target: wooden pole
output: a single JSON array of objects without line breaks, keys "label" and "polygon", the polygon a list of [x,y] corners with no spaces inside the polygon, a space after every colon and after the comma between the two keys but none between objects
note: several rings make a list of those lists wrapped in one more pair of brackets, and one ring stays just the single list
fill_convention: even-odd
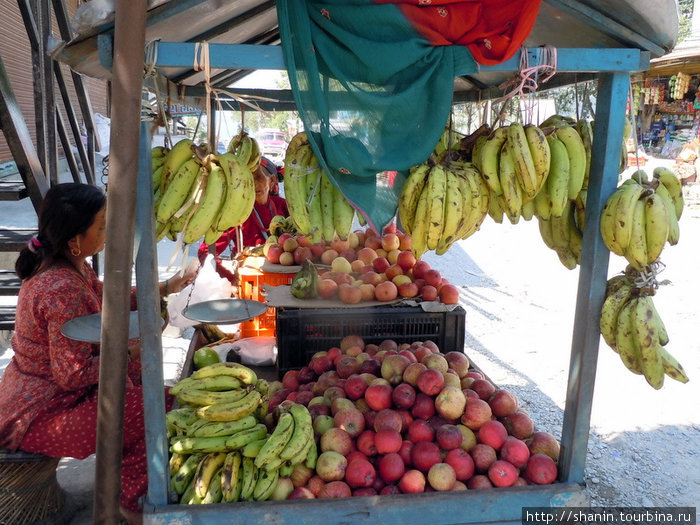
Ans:
[{"label": "wooden pole", "polygon": [[110,134],[110,160],[107,199],[107,222],[102,319],[95,482],[93,523],[108,524],[118,523],[120,519],[119,507],[125,386],[133,245],[136,187],[139,155],[141,96],[143,77],[146,17],[147,5],[146,0],[117,0],[115,14],[114,51],[112,85],[112,116]]}]

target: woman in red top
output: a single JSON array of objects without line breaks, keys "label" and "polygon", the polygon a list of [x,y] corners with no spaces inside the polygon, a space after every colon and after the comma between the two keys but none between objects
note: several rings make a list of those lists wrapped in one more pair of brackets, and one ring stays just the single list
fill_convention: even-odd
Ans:
[{"label": "woman in red top", "polygon": [[[259,166],[253,173],[255,186],[255,201],[253,209],[247,220],[240,226],[243,238],[243,246],[255,246],[264,243],[269,236],[269,227],[272,217],[279,215],[286,217],[289,215],[286,200],[270,192],[277,183],[277,170],[274,164],[263,156]],[[215,244],[217,273],[233,281],[233,275],[221,265],[218,256],[228,248],[234,251],[236,240],[236,228],[234,227],[223,233]],[[203,262],[209,252],[209,247],[203,242],[198,249],[199,260]]]},{"label": "woman in red top", "polygon": [[[62,326],[72,318],[101,312],[103,285],[86,260],[104,249],[106,223],[105,196],[101,189],[87,184],[67,183],[53,186],[46,194],[40,209],[38,233],[19,254],[15,269],[22,282],[18,298],[15,329],[11,341],[14,354],[0,381],[0,448],[43,454],[49,456],[83,459],[94,453],[96,448],[97,401],[100,345],[68,339],[61,332]],[[147,477],[139,344],[130,344],[123,428],[122,490],[121,499],[122,513],[133,523],[139,522],[140,498],[147,491]],[[195,277],[189,273],[174,276],[160,285],[161,293],[179,291]],[[136,308],[135,290],[132,290],[131,308]]]}]

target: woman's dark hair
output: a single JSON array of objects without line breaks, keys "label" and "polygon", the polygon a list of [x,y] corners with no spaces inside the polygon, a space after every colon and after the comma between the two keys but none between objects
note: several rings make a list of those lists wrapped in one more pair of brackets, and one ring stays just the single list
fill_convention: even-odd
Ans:
[{"label": "woman's dark hair", "polygon": [[102,189],[92,185],[80,183],[62,183],[53,186],[47,192],[40,206],[38,217],[38,232],[35,243],[22,249],[15,264],[15,271],[20,279],[25,279],[50,266],[58,259],[63,259],[70,239],[87,231],[93,223],[97,214],[105,205],[106,197]]}]

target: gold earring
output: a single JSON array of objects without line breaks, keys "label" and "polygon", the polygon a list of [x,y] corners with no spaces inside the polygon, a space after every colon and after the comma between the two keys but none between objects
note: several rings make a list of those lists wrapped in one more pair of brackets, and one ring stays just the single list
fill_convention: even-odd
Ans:
[{"label": "gold earring", "polygon": [[71,250],[70,251],[73,256],[76,257],[80,256],[81,252],[82,251],[78,248],[71,248]]}]

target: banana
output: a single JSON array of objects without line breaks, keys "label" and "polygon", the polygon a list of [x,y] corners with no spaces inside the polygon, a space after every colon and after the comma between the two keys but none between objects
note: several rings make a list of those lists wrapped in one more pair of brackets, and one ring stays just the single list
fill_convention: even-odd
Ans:
[{"label": "banana", "polygon": [[192,185],[197,177],[202,175],[203,168],[197,158],[191,158],[182,165],[173,176],[165,191],[161,196],[156,213],[156,220],[160,221],[164,223],[169,221],[173,214],[180,209],[187,199]]},{"label": "banana", "polygon": [[322,170],[317,159],[314,155],[309,166],[310,170],[305,177],[304,182],[306,188],[305,192],[307,196],[306,206],[308,210],[310,222],[310,229],[304,233],[308,234],[313,243],[317,243],[321,241],[322,237],[322,228],[323,224],[321,198],[321,190]]},{"label": "banana", "polygon": [[670,245],[675,245],[678,243],[680,234],[678,218],[676,217],[675,207],[668,191],[663,184],[659,183],[659,184],[655,191],[656,196],[662,200],[667,210],[667,214],[669,227],[668,236],[668,241]]},{"label": "banana", "polygon": [[640,296],[636,302],[633,314],[633,322],[635,330],[637,346],[639,347],[640,363],[643,374],[646,380],[653,388],[658,390],[663,386],[664,378],[664,369],[661,355],[658,351],[660,347],[658,334],[654,329],[650,322],[653,317],[653,311],[652,298],[649,296]]},{"label": "banana", "polygon": [[163,146],[153,146],[151,149],[151,155],[152,159],[164,159],[167,154],[169,150],[167,147]]},{"label": "banana", "polygon": [[457,235],[460,223],[464,216],[464,212],[462,208],[463,198],[460,189],[460,184],[456,174],[451,171],[453,170],[446,169],[446,187],[444,199],[443,218],[443,231],[436,247],[436,254],[441,255],[445,253],[454,242],[458,239]]},{"label": "banana", "polygon": [[[221,482],[221,473],[222,469],[220,467],[214,474],[207,488],[205,495],[202,499],[201,504],[208,504],[217,503],[221,501],[223,496]],[[195,487],[196,490],[196,484]]]},{"label": "banana", "polygon": [[616,292],[618,290],[624,285],[630,285],[634,284],[634,280],[630,276],[625,273],[621,273],[613,276],[607,281],[606,286],[606,296]]},{"label": "banana", "polygon": [[428,184],[426,183],[419,197],[417,204],[413,222],[411,235],[412,241],[411,249],[417,259],[420,259],[423,254],[427,249],[427,243],[428,223],[429,219],[428,215],[430,204],[430,200],[428,188]]},{"label": "banana", "polygon": [[615,346],[623,363],[629,370],[638,375],[642,373],[641,370],[640,352],[637,343],[633,315],[637,300],[636,298],[632,298],[625,303],[618,314],[616,331]]},{"label": "banana", "polygon": [[206,454],[200,462],[195,473],[195,494],[200,498],[204,498],[207,494],[207,490],[212,480],[223,464],[227,453],[221,452]]},{"label": "banana", "polygon": [[323,240],[329,243],[333,240],[335,228],[334,223],[334,187],[324,170],[321,174],[320,196],[321,210],[321,236]]},{"label": "banana", "polygon": [[234,421],[212,422],[207,422],[197,427],[191,434],[194,437],[209,437],[230,436],[242,431],[252,428],[258,423],[256,419],[253,415],[249,415]]},{"label": "banana", "polygon": [[568,200],[560,217],[553,215],[550,219],[552,230],[552,239],[555,251],[563,250],[568,252],[571,232],[569,225],[571,218],[571,202]]},{"label": "banana", "polygon": [[538,226],[541,237],[547,247],[553,250],[555,249],[554,241],[552,237],[552,230],[551,219],[543,219],[538,217]]},{"label": "banana", "polygon": [[576,261],[577,265],[580,264],[582,254],[583,238],[582,232],[577,228],[575,217],[575,210],[572,203],[571,214],[569,221],[569,228],[570,232],[569,237],[569,249]]},{"label": "banana", "polygon": [[425,162],[411,169],[399,196],[397,213],[402,228],[405,233],[411,235],[413,227],[416,208],[422,191],[425,185],[430,167]]},{"label": "banana", "polygon": [[251,442],[257,441],[263,438],[267,435],[267,428],[263,423],[259,423],[249,429],[240,431],[227,438],[226,445],[229,450],[235,450],[242,449]]},{"label": "banana", "polygon": [[346,240],[351,230],[355,214],[355,210],[337,186],[333,185],[333,221],[335,232],[341,240]]},{"label": "banana", "polygon": [[291,464],[288,462],[284,462],[276,471],[278,472],[280,477],[289,477],[293,471],[295,467]]},{"label": "banana", "polygon": [[244,457],[255,458],[258,454],[260,450],[270,436],[266,434],[265,437],[258,440],[252,441],[246,444],[241,451],[241,453]]},{"label": "banana", "polygon": [[255,195],[254,178],[252,172],[233,153],[225,153],[216,158],[224,173],[226,185],[226,193],[221,212],[216,223],[216,228],[220,231],[224,231],[241,224],[246,220],[252,211],[255,201]]},{"label": "banana", "polygon": [[176,395],[185,390],[191,389],[211,391],[224,391],[236,389],[242,387],[242,382],[238,379],[232,376],[226,375],[219,375],[200,379],[196,379],[191,376],[184,378],[171,387],[169,391],[171,395]]},{"label": "banana", "polygon": [[557,128],[567,126],[575,125],[576,120],[571,117],[566,116],[558,114],[554,114],[549,117],[539,124],[541,128],[553,126]]},{"label": "banana", "polygon": [[249,166],[253,151],[253,145],[252,140],[248,133],[242,130],[237,136],[233,138],[229,145],[228,151],[234,153],[243,165]]},{"label": "banana", "polygon": [[523,200],[528,200],[533,199],[539,189],[538,175],[536,171],[526,135],[523,125],[519,123],[513,122],[508,126],[507,139],[514,165],[516,176],[522,190],[523,196]]},{"label": "banana", "polygon": [[168,464],[169,470],[169,475],[171,476],[175,475],[185,462],[189,456],[188,454],[172,453],[170,456]]},{"label": "banana", "polygon": [[533,200],[529,200],[524,202],[521,208],[521,217],[526,221],[531,220],[534,215],[535,207]]},{"label": "banana", "polygon": [[200,379],[222,375],[228,375],[236,378],[246,385],[254,385],[258,379],[256,373],[248,367],[239,363],[231,362],[219,362],[201,368],[194,372],[191,377],[195,379]]},{"label": "banana", "polygon": [[231,436],[207,437],[176,436],[171,438],[170,447],[170,452],[175,452],[183,454],[194,454],[222,452],[227,450],[226,439]]},{"label": "banana", "polygon": [[659,349],[665,374],[673,379],[682,383],[687,383],[690,379],[680,363],[662,346]]},{"label": "banana", "polygon": [[190,454],[185,461],[175,474],[171,478],[171,488],[178,494],[182,496],[194,477],[198,466],[204,456],[201,454]]},{"label": "banana", "polygon": [[625,257],[630,264],[636,269],[641,271],[649,264],[647,242],[645,228],[646,230],[645,219],[645,202],[642,198],[635,203],[634,212],[630,229],[630,238],[629,243],[625,252]]},{"label": "banana", "polygon": [[[285,157],[293,155],[300,146],[309,144],[308,138],[306,132],[299,132],[292,137],[288,145],[285,153]],[[286,166],[286,159],[285,164]]]},{"label": "banana", "polygon": [[545,183],[550,169],[551,157],[550,147],[545,135],[539,127],[531,124],[524,126],[525,133],[535,169],[537,184],[537,194],[539,194]]},{"label": "banana", "polygon": [[180,504],[201,504],[201,499],[196,495],[195,490],[194,475],[183,492],[180,499]]},{"label": "banana", "polygon": [[581,139],[585,149],[586,165],[583,187],[587,189],[589,180],[591,161],[591,157],[593,136],[592,131],[591,122],[586,119],[579,119],[576,123],[576,129]]},{"label": "banana", "polygon": [[625,251],[622,246],[618,243],[615,237],[615,227],[617,212],[617,207],[621,196],[623,192],[616,190],[610,196],[605,203],[601,212],[600,224],[601,236],[607,248],[613,253],[620,256],[624,256]]},{"label": "banana", "polygon": [[310,452],[311,447],[315,444],[314,437],[312,431],[312,437],[305,442],[303,448],[296,454],[284,462],[290,466],[294,466],[303,462],[306,460]]},{"label": "banana", "polygon": [[248,158],[247,167],[252,171],[257,170],[260,164],[262,153],[258,141],[254,138],[250,136],[250,146],[251,150]]},{"label": "banana", "polygon": [[571,126],[566,126],[557,129],[556,134],[558,139],[562,141],[566,148],[570,166],[568,190],[568,199],[574,200],[583,187],[586,170],[586,151],[582,140],[575,127]]},{"label": "banana", "polygon": [[504,211],[507,217],[512,224],[516,224],[519,220],[523,201],[523,191],[518,180],[512,148],[510,142],[505,142],[501,151],[499,158],[499,173],[500,183],[504,204]]},{"label": "banana", "polygon": [[314,439],[314,432],[312,424],[312,418],[306,406],[296,403],[289,408],[289,412],[293,419],[293,431],[288,441],[284,447],[278,454],[281,459],[288,460],[300,452],[310,440]]},{"label": "banana", "polygon": [[296,227],[299,232],[307,232],[311,229],[311,224],[308,211],[306,204],[307,199],[305,183],[305,179],[309,163],[313,155],[313,151],[308,143],[299,146],[291,157],[285,160],[285,178],[284,182],[285,196],[290,214]]},{"label": "banana", "polygon": [[557,136],[551,135],[546,138],[550,147],[551,157],[550,169],[546,181],[546,191],[551,200],[550,211],[550,216],[561,216],[568,198],[568,194],[570,173],[570,159],[564,143]]},{"label": "banana", "polygon": [[273,459],[279,457],[281,452],[290,440],[294,432],[295,422],[294,418],[290,412],[282,412],[279,417],[277,423],[268,440],[259,452],[255,459],[255,466],[259,468],[263,467]]},{"label": "banana", "polygon": [[239,388],[234,390],[213,392],[208,390],[190,389],[181,391],[176,397],[180,403],[198,407],[227,402],[234,402],[243,398],[247,393],[246,389]]},{"label": "banana", "polygon": [[252,497],[254,501],[264,501],[269,499],[277,485],[279,477],[279,470],[268,471],[260,470],[256,482],[253,492]]},{"label": "banana", "polygon": [[653,177],[666,187],[674,205],[676,213],[676,218],[680,220],[684,206],[684,201],[681,182],[670,169],[663,167],[656,167],[653,172]]},{"label": "banana", "polygon": [[669,231],[669,221],[667,208],[661,197],[655,194],[651,194],[644,199],[645,211],[644,215],[647,252],[647,264],[655,262],[659,257],[668,239]]},{"label": "banana", "polygon": [[[459,237],[463,239],[467,238],[480,229],[483,222],[488,214],[490,194],[488,187],[476,168],[472,168],[465,171],[466,175],[465,179],[460,181],[460,186],[463,194],[471,190],[470,204],[471,210],[468,220],[465,222],[464,229],[459,232]],[[462,209],[465,209],[466,199]]]},{"label": "banana", "polygon": [[665,346],[669,341],[669,336],[664,323],[654,306],[653,302],[651,302],[652,312],[652,318],[650,322],[655,330],[659,337],[659,342],[661,346]]},{"label": "banana", "polygon": [[471,151],[471,161],[476,169],[481,173],[481,150],[483,146],[488,139],[490,131],[486,131],[486,133],[478,136],[475,142]]},{"label": "banana", "polygon": [[251,501],[259,473],[258,469],[255,465],[253,459],[244,457],[242,460],[242,485],[240,495],[240,499],[246,501]]},{"label": "banana", "polygon": [[193,157],[193,150],[194,142],[190,139],[182,139],[173,146],[167,153],[162,168],[160,188],[161,195],[165,194],[167,188],[175,174],[182,165]]},{"label": "banana", "polygon": [[202,407],[196,410],[198,417],[212,421],[232,421],[240,419],[253,413],[258,407],[262,400],[261,394],[257,390],[252,390],[243,398],[237,401],[228,403],[219,403]]},{"label": "banana", "polygon": [[426,187],[428,199],[428,209],[426,214],[427,222],[426,246],[428,250],[435,250],[442,235],[443,228],[444,206],[446,187],[446,173],[443,166],[437,165],[430,170]]},{"label": "banana", "polygon": [[574,213],[575,223],[580,231],[583,232],[584,231],[586,215],[587,188],[583,188],[579,193],[579,194],[574,202]]},{"label": "banana", "polygon": [[190,407],[180,407],[182,408],[173,409],[167,412],[165,416],[166,420],[166,427],[168,431],[174,434],[177,431],[186,432],[197,419],[196,411]]},{"label": "banana", "polygon": [[192,244],[203,237],[213,220],[218,217],[219,211],[223,202],[223,196],[225,189],[225,178],[221,167],[213,164],[208,174],[206,185],[198,207],[190,219],[185,230],[183,240],[184,244]]},{"label": "banana", "polygon": [[311,469],[315,469],[317,463],[318,455],[318,446],[315,440],[312,440],[312,444],[309,448],[309,450],[304,463],[306,467]]},{"label": "banana", "polygon": [[601,334],[606,344],[616,351],[616,341],[615,343],[618,316],[621,309],[632,296],[631,295],[634,285],[628,282],[622,284],[613,292],[608,292],[603,303],[599,324]]},{"label": "banana", "polygon": [[614,226],[614,235],[615,241],[624,252],[627,250],[631,237],[636,205],[645,191],[643,186],[635,182],[631,182],[620,186],[617,191],[621,192],[616,208],[616,214]]},{"label": "banana", "polygon": [[227,453],[226,457],[221,470],[221,479],[222,501],[225,502],[231,502],[236,501],[235,493],[236,491],[236,486],[241,472],[242,457],[238,451],[232,451]]},{"label": "banana", "polygon": [[499,177],[499,158],[502,147],[508,135],[508,127],[498,127],[488,137],[480,148],[479,153],[478,163],[482,175],[491,192],[497,195],[502,195],[502,190]]},{"label": "banana", "polygon": [[567,269],[572,270],[577,267],[578,263],[576,256],[569,247],[567,247],[560,249],[556,250],[557,255],[560,261]]},{"label": "banana", "polygon": [[497,195],[489,191],[488,210],[488,214],[495,223],[500,224],[503,222],[503,218],[505,207],[505,203],[501,195]]},{"label": "banana", "polygon": [[161,191],[160,187],[162,180],[163,167],[162,165],[153,170],[152,176],[152,186],[154,194],[154,209],[158,210],[157,209],[161,195]]}]

